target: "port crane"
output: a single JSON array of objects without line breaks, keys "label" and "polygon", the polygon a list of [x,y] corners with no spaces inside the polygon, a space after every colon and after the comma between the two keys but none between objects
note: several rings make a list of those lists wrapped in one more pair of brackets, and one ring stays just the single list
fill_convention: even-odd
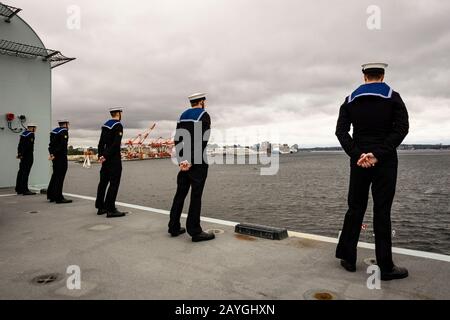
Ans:
[{"label": "port crane", "polygon": [[160,137],[149,143],[149,146],[156,151],[155,156],[158,158],[166,158],[171,157],[173,148],[174,146],[174,141],[171,139],[165,139],[161,137]]},{"label": "port crane", "polygon": [[153,130],[156,126],[156,123],[152,125],[143,132],[138,134],[138,135],[130,139],[125,143],[127,150],[126,158],[131,159],[143,159],[143,147],[145,142],[149,135]]},{"label": "port crane", "polygon": [[157,123],[155,123],[141,133],[130,139],[125,143],[126,152],[124,156],[129,160],[138,160],[156,158],[170,158],[172,154],[174,143],[172,139],[165,139],[161,137],[151,140],[147,144],[146,141],[150,134],[154,129]]}]

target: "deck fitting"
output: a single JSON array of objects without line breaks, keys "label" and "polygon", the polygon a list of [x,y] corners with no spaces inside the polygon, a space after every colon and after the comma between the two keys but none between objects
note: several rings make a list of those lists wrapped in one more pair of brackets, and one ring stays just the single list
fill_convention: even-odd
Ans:
[{"label": "deck fitting", "polygon": [[60,279],[61,278],[59,274],[57,273],[49,273],[51,274],[46,274],[37,276],[30,281],[34,284],[41,285],[46,285],[54,282]]},{"label": "deck fitting", "polygon": [[275,240],[281,240],[287,238],[288,234],[287,229],[283,228],[279,228],[260,225],[254,224],[239,224],[235,226],[235,232],[246,235],[268,239]]},{"label": "deck fitting", "polygon": [[305,292],[304,297],[307,300],[339,300],[339,298],[338,294],[329,290],[323,289],[312,289]]}]

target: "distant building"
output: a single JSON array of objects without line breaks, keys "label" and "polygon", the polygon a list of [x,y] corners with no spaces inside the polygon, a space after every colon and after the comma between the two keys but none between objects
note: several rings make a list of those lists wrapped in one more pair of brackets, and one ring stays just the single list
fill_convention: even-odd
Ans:
[{"label": "distant building", "polygon": [[1,148],[0,157],[0,187],[9,187],[15,185],[15,181],[18,167],[17,148],[20,133],[24,130],[28,122],[32,122],[38,125],[36,136],[34,163],[30,178],[30,185],[46,185],[49,180],[49,168],[48,153],[49,133],[51,129],[51,69],[74,59],[65,57],[58,51],[47,49],[37,34],[18,14],[21,9],[0,3],[0,144]]}]

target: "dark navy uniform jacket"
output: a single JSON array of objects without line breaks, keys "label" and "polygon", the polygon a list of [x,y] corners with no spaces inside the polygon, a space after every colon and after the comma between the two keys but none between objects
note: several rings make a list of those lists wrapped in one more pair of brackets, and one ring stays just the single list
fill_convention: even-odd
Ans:
[{"label": "dark navy uniform jacket", "polygon": [[49,153],[54,155],[55,157],[58,156],[67,156],[67,152],[68,142],[69,136],[67,128],[61,127],[57,127],[51,131],[50,136]]},{"label": "dark navy uniform jacket", "polygon": [[[406,107],[399,94],[391,89],[386,83],[370,83],[361,85],[350,95],[345,100],[340,109],[339,117],[337,122],[336,135],[346,153],[354,160],[359,158],[362,153],[372,152],[380,162],[397,162],[397,154],[396,149],[401,143],[407,134],[409,129],[408,114]],[[349,133],[351,124],[353,127],[353,137]]]},{"label": "dark navy uniform jacket", "polygon": [[[175,142],[177,158],[179,163],[185,160],[192,164],[207,164],[207,159],[203,157],[210,135],[211,119],[208,113],[203,108],[191,108],[184,111],[179,118],[176,129]],[[186,130],[189,134],[189,141],[185,140],[185,136],[182,129]],[[189,146],[190,144],[190,152],[184,152],[183,150]]]},{"label": "dark navy uniform jacket", "polygon": [[123,127],[120,121],[114,119],[110,119],[102,126],[102,130],[100,140],[98,146],[98,156],[100,157],[102,156],[106,159],[121,159],[121,143],[123,132]]},{"label": "dark navy uniform jacket", "polygon": [[28,158],[33,156],[34,148],[34,142],[35,136],[33,132],[26,130],[20,136],[20,140],[18,146],[18,156],[22,157],[23,158]]}]

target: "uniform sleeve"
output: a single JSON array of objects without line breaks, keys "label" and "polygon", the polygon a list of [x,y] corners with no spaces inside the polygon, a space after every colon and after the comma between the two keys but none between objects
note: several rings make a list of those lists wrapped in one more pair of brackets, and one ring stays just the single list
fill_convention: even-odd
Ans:
[{"label": "uniform sleeve", "polygon": [[18,153],[17,151],[18,156],[22,156],[24,154],[24,150],[25,138],[22,136],[20,136],[20,140],[18,146]]},{"label": "uniform sleeve", "polygon": [[351,121],[348,113],[346,101],[345,103],[341,105],[335,133],[342,147],[347,154],[352,158],[359,158],[362,153],[352,138],[349,133],[351,125]]},{"label": "uniform sleeve", "polygon": [[48,147],[49,154],[54,154],[55,152],[55,136],[57,135],[50,133],[50,137],[49,148]]},{"label": "uniform sleeve", "polygon": [[101,134],[98,146],[98,157],[100,157],[104,155],[105,145],[105,139],[106,131],[102,126],[101,133]]},{"label": "uniform sleeve", "polygon": [[206,130],[210,129],[211,125],[211,120],[210,115],[206,112],[205,112],[200,120],[202,121],[203,126],[205,129]]},{"label": "uniform sleeve", "polygon": [[407,110],[405,105],[398,93],[394,93],[393,97],[394,103],[393,107],[394,109],[394,117],[393,122],[392,129],[390,133],[384,141],[382,145],[372,152],[376,158],[381,160],[385,157],[391,155],[401,143],[409,132],[409,119]]},{"label": "uniform sleeve", "polygon": [[63,150],[64,144],[64,131],[62,131],[59,133],[54,135],[54,139],[53,150],[52,154],[59,154]]},{"label": "uniform sleeve", "polygon": [[203,149],[205,149],[208,143],[210,137],[211,121],[210,115],[206,112],[205,113],[201,118],[202,124],[202,129],[203,139],[202,146],[203,144]]},{"label": "uniform sleeve", "polygon": [[112,129],[114,137],[113,135],[113,140],[112,144],[108,147],[105,148],[102,155],[107,159],[110,158],[115,149],[120,151],[123,132],[123,127],[120,123]]}]

